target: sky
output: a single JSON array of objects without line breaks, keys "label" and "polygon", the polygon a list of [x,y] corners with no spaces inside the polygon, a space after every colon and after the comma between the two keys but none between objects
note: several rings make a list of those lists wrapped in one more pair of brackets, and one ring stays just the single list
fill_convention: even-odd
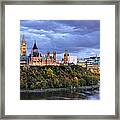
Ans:
[{"label": "sky", "polygon": [[34,42],[36,42],[38,48],[40,53],[43,55],[44,55],[48,52],[46,51],[50,51],[50,53],[54,53],[52,52],[55,51],[57,52],[57,57],[58,59],[62,59],[63,58],[64,50],[67,49],[69,54],[72,56],[76,56],[81,59],[82,58],[99,55],[100,53],[100,21],[98,20],[20,20],[20,42],[22,41],[22,37],[24,34],[27,45],[27,55],[29,55],[33,46]]}]

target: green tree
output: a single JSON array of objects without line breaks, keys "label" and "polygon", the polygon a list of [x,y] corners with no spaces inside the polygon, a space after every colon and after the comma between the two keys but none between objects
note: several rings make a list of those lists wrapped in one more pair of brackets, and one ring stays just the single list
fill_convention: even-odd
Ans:
[{"label": "green tree", "polygon": [[54,76],[53,75],[53,69],[52,71],[49,67],[47,71],[47,76],[50,77]]}]

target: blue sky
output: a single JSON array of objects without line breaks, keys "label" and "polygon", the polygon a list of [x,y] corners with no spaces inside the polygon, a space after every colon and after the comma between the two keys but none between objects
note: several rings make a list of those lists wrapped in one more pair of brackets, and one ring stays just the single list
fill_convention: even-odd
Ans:
[{"label": "blue sky", "polygon": [[64,50],[67,49],[70,55],[75,56],[79,57],[77,58],[82,58],[91,56],[95,56],[100,54],[100,21],[98,20],[21,20],[20,23],[20,42],[24,33],[25,37],[27,44],[27,54],[30,54],[33,44],[36,41],[38,47],[40,52],[44,55],[48,51],[52,52],[51,53],[55,50],[57,53],[57,58],[60,59],[63,57]]}]

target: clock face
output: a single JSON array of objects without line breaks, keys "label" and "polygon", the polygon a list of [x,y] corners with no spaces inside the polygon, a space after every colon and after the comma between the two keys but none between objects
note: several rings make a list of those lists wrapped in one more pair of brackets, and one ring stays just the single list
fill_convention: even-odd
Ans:
[{"label": "clock face", "polygon": [[27,43],[23,43],[23,46],[27,45],[25,44]]}]

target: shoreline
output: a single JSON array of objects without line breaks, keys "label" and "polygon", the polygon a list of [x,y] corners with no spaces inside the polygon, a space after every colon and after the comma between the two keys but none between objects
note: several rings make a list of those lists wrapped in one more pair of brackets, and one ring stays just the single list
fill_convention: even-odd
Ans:
[{"label": "shoreline", "polygon": [[93,86],[85,86],[81,87],[69,88],[56,88],[42,89],[38,89],[28,90],[30,89],[20,90],[21,93],[25,92],[24,93],[26,92],[27,93],[34,93],[32,92],[37,93],[50,92],[64,91],[70,91],[81,90],[85,90],[85,91],[89,90],[93,91],[91,90],[99,89],[100,86],[99,85],[95,85]]}]

